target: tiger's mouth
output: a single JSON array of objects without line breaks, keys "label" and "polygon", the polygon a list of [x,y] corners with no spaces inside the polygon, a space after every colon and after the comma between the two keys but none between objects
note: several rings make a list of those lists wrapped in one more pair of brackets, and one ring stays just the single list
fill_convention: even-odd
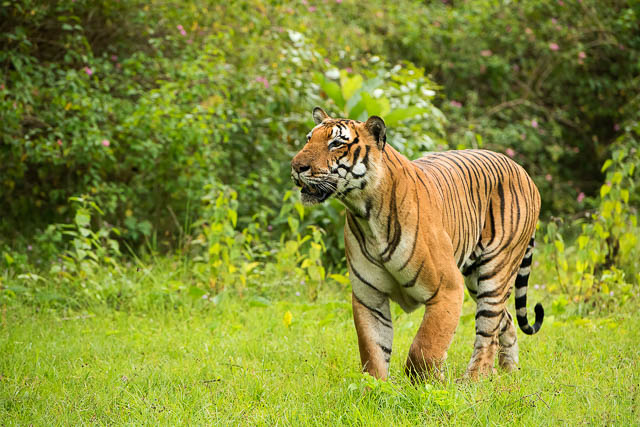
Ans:
[{"label": "tiger's mouth", "polygon": [[324,186],[304,183],[300,186],[301,188],[301,199],[304,204],[308,205],[312,205],[321,203],[328,199],[335,191],[334,186]]}]

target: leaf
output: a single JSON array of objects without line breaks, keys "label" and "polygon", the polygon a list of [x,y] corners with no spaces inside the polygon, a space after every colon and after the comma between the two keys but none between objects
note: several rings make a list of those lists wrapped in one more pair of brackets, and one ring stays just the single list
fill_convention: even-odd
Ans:
[{"label": "leaf", "polygon": [[230,219],[233,226],[235,229],[237,222],[237,213],[236,211],[232,209],[228,209],[227,212],[228,218]]},{"label": "leaf", "polygon": [[343,285],[348,285],[350,282],[349,278],[344,275],[340,274],[332,274],[328,276],[337,282]]},{"label": "leaf", "polygon": [[589,237],[585,235],[581,235],[578,239],[579,248],[580,250],[584,249],[589,241]]},{"label": "leaf", "polygon": [[286,311],[283,317],[283,322],[286,327],[289,327],[292,322],[292,314],[290,311]]},{"label": "leaf", "polygon": [[85,227],[89,225],[91,218],[88,211],[85,209],[81,208],[76,212],[75,219],[76,224],[80,227]]},{"label": "leaf", "polygon": [[199,299],[200,298],[207,293],[206,292],[206,291],[202,289],[197,286],[194,285],[189,288],[188,293],[189,296],[195,299]]},{"label": "leaf", "polygon": [[369,115],[385,116],[390,110],[390,104],[388,99],[383,97],[379,98],[373,98],[369,93],[363,92],[361,94],[366,110]]},{"label": "leaf", "polygon": [[385,122],[388,126],[392,126],[402,121],[407,119],[412,118],[418,115],[424,114],[430,112],[427,109],[413,106],[413,107],[402,108],[396,109],[392,111],[384,117]]},{"label": "leaf", "polygon": [[605,172],[612,164],[613,163],[611,159],[607,159],[603,165],[601,171],[601,172]]},{"label": "leaf", "polygon": [[603,198],[610,192],[611,188],[611,187],[606,184],[603,184],[600,190],[600,194],[601,198]]},{"label": "leaf", "polygon": [[349,77],[345,70],[340,75],[341,90],[343,99],[348,100],[353,97],[356,92],[361,88],[364,80],[362,76],[358,74],[353,75],[353,77]]},{"label": "leaf", "polygon": [[563,253],[564,251],[564,243],[560,240],[555,240],[554,244],[559,253]]},{"label": "leaf", "polygon": [[7,262],[8,265],[12,265],[14,263],[14,259],[11,255],[6,252],[3,253],[6,262]]},{"label": "leaf", "polygon": [[336,83],[326,78],[325,76],[318,73],[316,77],[319,82],[320,87],[326,94],[340,109],[343,109],[345,104],[345,99],[343,98],[340,86]]},{"label": "leaf", "polygon": [[312,280],[318,282],[323,280],[324,279],[325,271],[323,267],[321,266],[316,265],[312,265],[307,268],[307,270],[309,275]]},{"label": "leaf", "polygon": [[247,274],[255,268],[259,266],[261,264],[258,262],[250,262],[252,263],[247,263],[243,265],[242,269],[245,275],[246,274]]},{"label": "leaf", "polygon": [[629,198],[629,190],[625,189],[621,189],[621,197],[625,204],[628,204]]},{"label": "leaf", "polygon": [[298,202],[297,201],[294,205],[295,208],[298,213],[300,220],[304,220],[304,206],[302,203]]},{"label": "leaf", "polygon": [[249,304],[250,306],[259,307],[267,307],[271,305],[271,301],[266,298],[259,296],[255,296],[249,300]]}]

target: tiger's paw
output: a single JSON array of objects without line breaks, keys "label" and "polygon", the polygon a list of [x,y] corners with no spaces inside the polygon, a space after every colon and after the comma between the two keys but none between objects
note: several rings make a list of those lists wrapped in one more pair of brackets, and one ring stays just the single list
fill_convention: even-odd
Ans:
[{"label": "tiger's paw", "polygon": [[492,366],[494,365],[486,363],[484,364],[479,364],[468,368],[464,376],[465,379],[470,380],[476,380],[492,375],[497,374],[497,370]]},{"label": "tiger's paw", "polygon": [[502,354],[499,360],[499,365],[501,369],[508,373],[510,372],[517,371],[518,369],[518,364],[517,360],[513,360],[512,358],[506,357],[502,357]]}]

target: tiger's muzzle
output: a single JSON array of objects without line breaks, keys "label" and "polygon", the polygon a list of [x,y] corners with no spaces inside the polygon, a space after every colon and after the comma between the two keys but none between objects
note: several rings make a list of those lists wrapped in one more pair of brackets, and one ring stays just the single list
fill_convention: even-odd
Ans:
[{"label": "tiger's muzzle", "polygon": [[322,203],[334,194],[336,190],[336,184],[332,178],[328,175],[316,176],[311,176],[307,169],[299,170],[292,168],[291,177],[297,187],[301,188],[301,200],[306,205],[310,205]]}]

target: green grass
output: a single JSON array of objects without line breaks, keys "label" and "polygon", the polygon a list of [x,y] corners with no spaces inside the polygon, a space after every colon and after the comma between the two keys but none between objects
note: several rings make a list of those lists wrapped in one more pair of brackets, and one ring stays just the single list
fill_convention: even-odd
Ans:
[{"label": "green grass", "polygon": [[[340,301],[306,304],[293,301],[275,303],[225,296],[215,304],[174,309],[125,313],[105,308],[83,313],[40,310],[18,305],[3,309],[1,321],[0,346],[0,420],[3,425],[138,424],[307,424],[412,425],[426,423],[500,425],[600,424],[637,425],[640,418],[640,315],[590,319],[549,318],[535,337],[520,336],[521,371],[510,374],[500,374],[475,383],[455,381],[463,375],[472,347],[473,336],[472,303],[465,302],[465,313],[449,353],[447,383],[412,386],[403,376],[402,365],[422,313],[405,314],[395,308],[395,338],[390,383],[377,382],[360,374],[356,338],[347,296]],[[282,319],[287,311],[292,312],[292,323],[287,327]]]}]

